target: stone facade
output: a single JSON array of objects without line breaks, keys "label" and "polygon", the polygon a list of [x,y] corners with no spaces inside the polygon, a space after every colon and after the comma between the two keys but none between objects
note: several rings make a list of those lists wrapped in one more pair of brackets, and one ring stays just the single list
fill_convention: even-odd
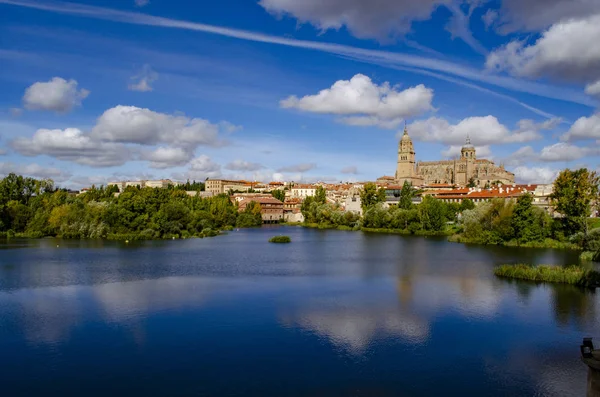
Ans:
[{"label": "stone facade", "polygon": [[460,159],[440,161],[415,161],[415,152],[412,141],[405,126],[404,133],[399,143],[397,172],[395,176],[397,183],[402,184],[407,180],[415,186],[438,184],[449,184],[461,186],[467,186],[472,179],[476,186],[483,187],[498,181],[504,184],[513,184],[515,180],[514,174],[504,169],[503,165],[497,166],[494,162],[484,159],[477,159],[475,147],[471,143],[468,137],[466,143],[462,148]]}]

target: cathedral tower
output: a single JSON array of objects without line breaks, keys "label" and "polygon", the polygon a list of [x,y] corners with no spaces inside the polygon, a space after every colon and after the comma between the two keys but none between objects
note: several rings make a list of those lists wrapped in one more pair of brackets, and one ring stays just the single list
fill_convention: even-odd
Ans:
[{"label": "cathedral tower", "polygon": [[406,181],[408,181],[414,185],[420,185],[422,182],[422,178],[418,177],[416,173],[416,164],[414,147],[405,124],[404,133],[399,143],[397,168],[395,178],[398,183],[402,184]]}]

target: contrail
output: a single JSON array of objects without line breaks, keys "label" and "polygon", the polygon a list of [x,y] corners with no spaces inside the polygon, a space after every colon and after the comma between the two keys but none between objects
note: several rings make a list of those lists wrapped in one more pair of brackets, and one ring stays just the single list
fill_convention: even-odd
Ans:
[{"label": "contrail", "polygon": [[[131,24],[162,27],[202,32],[249,41],[273,44],[319,51],[339,55],[351,57],[358,61],[385,66],[401,66],[447,74],[500,87],[514,91],[526,93],[548,98],[576,103],[594,108],[598,106],[598,102],[579,91],[551,86],[504,76],[493,75],[470,67],[443,60],[408,54],[398,53],[380,50],[372,50],[337,44],[287,38],[249,31],[155,16],[136,12],[124,11],[94,6],[52,1],[41,3],[29,0],[0,0],[0,4],[6,4],[59,13]],[[540,110],[520,102],[512,98],[523,106],[533,111]]]}]

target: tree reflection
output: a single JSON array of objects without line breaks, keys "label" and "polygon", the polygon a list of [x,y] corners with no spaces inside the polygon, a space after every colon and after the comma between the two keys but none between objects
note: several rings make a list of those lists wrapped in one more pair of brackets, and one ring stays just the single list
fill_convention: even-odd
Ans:
[{"label": "tree reflection", "polygon": [[595,318],[595,294],[594,290],[580,288],[575,286],[562,284],[552,284],[552,300],[554,312],[557,323],[564,326],[573,321],[579,326],[593,322]]}]

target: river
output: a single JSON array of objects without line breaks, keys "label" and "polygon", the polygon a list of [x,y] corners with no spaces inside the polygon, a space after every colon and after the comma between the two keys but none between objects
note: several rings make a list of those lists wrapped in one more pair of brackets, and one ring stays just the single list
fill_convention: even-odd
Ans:
[{"label": "river", "polygon": [[[573,287],[501,280],[492,275],[494,265],[505,263],[577,263],[577,252],[451,244],[443,239],[307,229],[295,227],[266,227],[234,231],[216,238],[142,242],[69,241],[53,239],[0,241],[0,383],[3,396],[131,396],[506,396],[584,396],[587,368],[579,359],[579,345],[583,336],[600,336],[598,294]],[[292,236],[292,244],[268,244],[269,237],[280,234]]]}]

